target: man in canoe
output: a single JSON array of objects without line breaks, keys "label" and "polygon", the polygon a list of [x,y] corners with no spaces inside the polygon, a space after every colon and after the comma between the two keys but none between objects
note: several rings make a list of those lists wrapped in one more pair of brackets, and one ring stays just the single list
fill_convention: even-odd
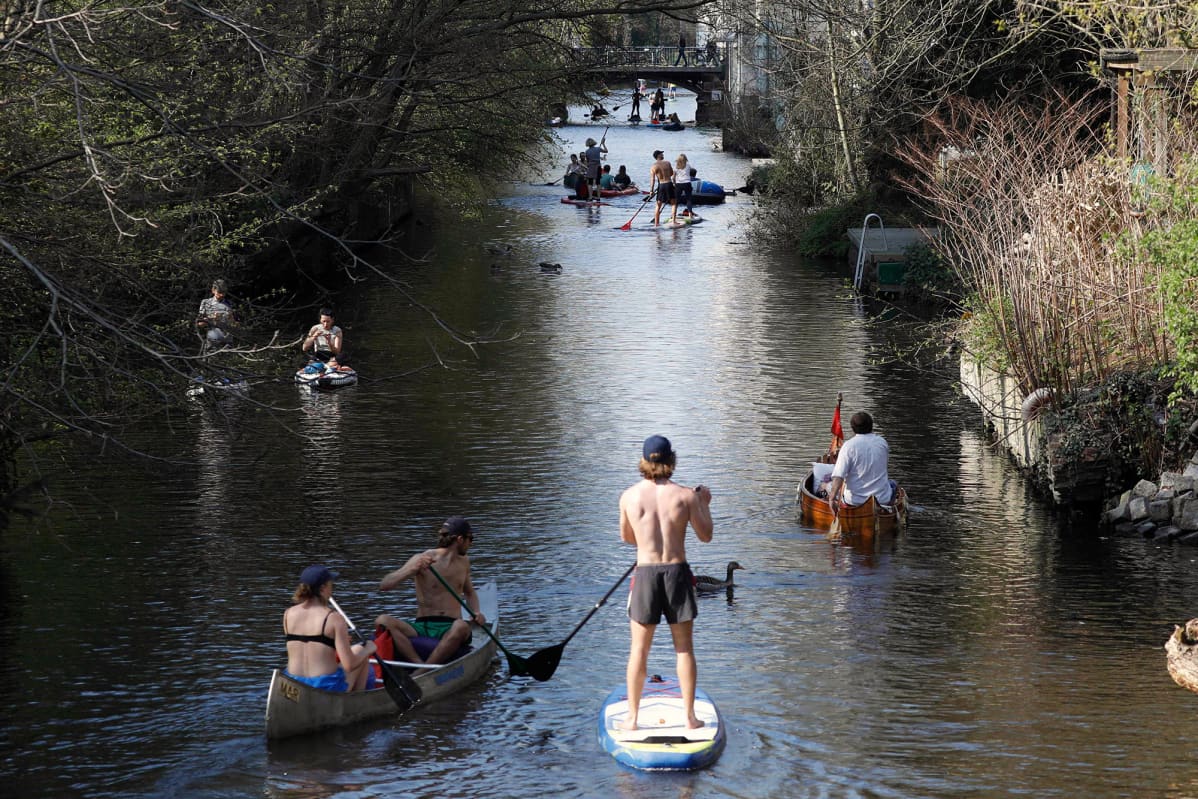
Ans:
[{"label": "man in canoe", "polygon": [[[438,644],[424,663],[443,663],[449,661],[472,636],[471,623],[484,624],[485,620],[479,606],[479,600],[471,581],[468,553],[474,537],[470,524],[462,516],[452,516],[441,526],[437,547],[415,555],[403,566],[384,577],[380,584],[380,590],[391,590],[410,578],[414,581],[418,606],[416,619],[411,625],[384,613],[376,619],[376,627],[381,626],[390,631],[399,655],[410,662],[421,662],[409,639],[416,636],[440,639]],[[461,605],[441,580],[462,598],[472,613],[472,622],[463,620]]]},{"label": "man in canoe", "polygon": [[652,195],[656,185],[656,211],[654,217],[654,226],[659,226],[661,211],[666,203],[672,203],[672,215],[676,215],[676,199],[672,184],[673,169],[668,160],[665,159],[662,151],[658,150],[653,152],[654,163],[651,168],[650,175],[650,194]]},{"label": "man in canoe", "polygon": [[693,621],[697,614],[694,578],[686,559],[685,540],[688,522],[701,542],[711,542],[713,535],[713,523],[710,511],[711,491],[702,485],[688,488],[671,480],[677,458],[667,438],[655,434],[645,440],[639,465],[642,480],[625,490],[620,499],[620,528],[622,541],[637,545],[637,564],[633,575],[628,602],[631,642],[626,674],[629,712],[621,728],[628,730],[637,730],[639,705],[647,672],[647,661],[655,630],[663,614],[669,624],[676,655],[676,667],[689,729],[704,726],[694,713],[697,670],[693,649]]},{"label": "man in canoe", "polygon": [[850,425],[855,435],[841,446],[832,473],[832,478],[828,493],[833,511],[837,511],[841,502],[854,506],[863,504],[872,496],[882,505],[890,504],[894,493],[894,483],[888,478],[888,444],[881,436],[873,433],[873,420],[869,413],[860,410],[851,417]]}]

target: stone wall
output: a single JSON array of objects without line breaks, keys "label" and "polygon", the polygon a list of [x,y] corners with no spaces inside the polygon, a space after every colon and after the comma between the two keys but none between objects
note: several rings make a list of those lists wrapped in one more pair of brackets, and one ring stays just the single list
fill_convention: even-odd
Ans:
[{"label": "stone wall", "polygon": [[963,354],[960,360],[960,383],[963,394],[981,408],[985,425],[993,432],[996,444],[1006,450],[1014,461],[1036,486],[1051,496],[1054,503],[1096,518],[1101,512],[1107,492],[1107,484],[1114,467],[1109,454],[1097,447],[1089,447],[1072,453],[1060,432],[1046,432],[1041,415],[1051,407],[1051,393],[1042,391],[1026,396],[1015,380]]},{"label": "stone wall", "polygon": [[1165,540],[1176,540],[1180,543],[1198,545],[1198,452],[1190,460],[1182,473],[1163,472],[1158,483],[1142,479],[1131,489],[1123,493],[1115,507],[1107,512],[1105,521],[1114,527],[1115,534]]}]

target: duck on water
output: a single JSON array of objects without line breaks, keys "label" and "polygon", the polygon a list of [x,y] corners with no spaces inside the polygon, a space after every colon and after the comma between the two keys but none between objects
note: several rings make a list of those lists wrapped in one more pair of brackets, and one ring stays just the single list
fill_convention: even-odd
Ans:
[{"label": "duck on water", "polygon": [[722,590],[735,587],[733,580],[733,572],[736,570],[744,570],[744,567],[735,561],[728,562],[725,579],[721,580],[715,577],[701,575],[695,576],[695,586],[698,591],[713,591]]}]

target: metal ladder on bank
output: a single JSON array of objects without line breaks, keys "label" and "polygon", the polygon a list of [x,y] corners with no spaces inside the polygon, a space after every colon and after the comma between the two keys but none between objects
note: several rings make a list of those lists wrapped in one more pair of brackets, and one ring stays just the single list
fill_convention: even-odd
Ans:
[{"label": "metal ladder on bank", "polygon": [[860,291],[862,282],[864,266],[868,247],[866,243],[869,223],[871,219],[876,220],[878,227],[882,234],[884,250],[889,250],[888,241],[883,223],[879,215],[875,213],[870,213],[864,218],[861,229],[861,241],[854,276],[854,289]]}]

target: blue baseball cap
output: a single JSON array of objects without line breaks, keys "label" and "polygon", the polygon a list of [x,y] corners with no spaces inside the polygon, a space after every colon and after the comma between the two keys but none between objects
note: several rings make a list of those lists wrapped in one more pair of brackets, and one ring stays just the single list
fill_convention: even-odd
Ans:
[{"label": "blue baseball cap", "polygon": [[647,461],[655,463],[665,463],[671,460],[675,454],[668,439],[660,435],[654,435],[645,439],[643,446],[643,458]]},{"label": "blue baseball cap", "polygon": [[325,582],[331,581],[337,578],[339,574],[330,570],[326,567],[322,565],[312,565],[303,570],[300,576],[300,582],[315,590],[319,589]]},{"label": "blue baseball cap", "polygon": [[457,536],[466,536],[471,535],[471,527],[469,523],[463,516],[456,515],[448,518],[442,526],[441,530],[442,534],[447,534]]}]

